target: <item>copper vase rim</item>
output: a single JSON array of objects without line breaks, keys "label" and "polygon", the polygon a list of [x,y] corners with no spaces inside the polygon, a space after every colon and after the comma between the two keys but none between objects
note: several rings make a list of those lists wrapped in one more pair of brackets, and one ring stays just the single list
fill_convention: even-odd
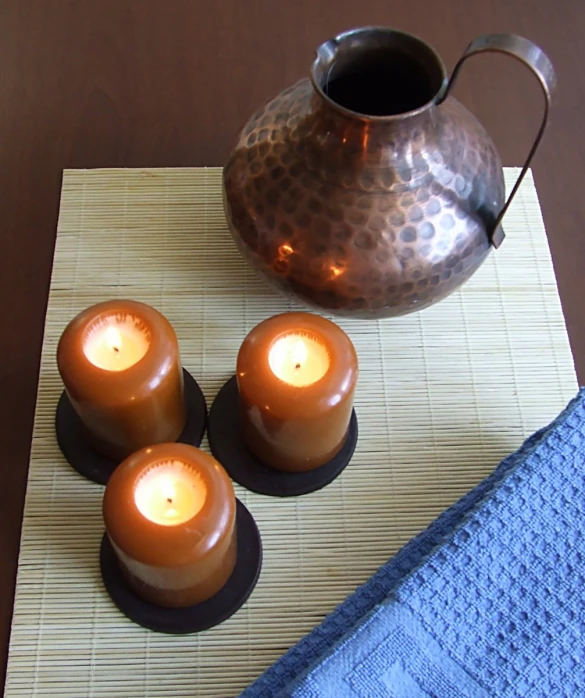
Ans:
[{"label": "copper vase rim", "polygon": [[[310,80],[313,88],[320,98],[334,109],[353,119],[368,122],[389,123],[398,121],[421,114],[440,101],[447,89],[449,81],[444,63],[435,49],[419,37],[412,34],[381,25],[368,25],[347,30],[338,34],[334,37],[323,42],[316,50],[316,57],[311,67],[310,74]],[[329,61],[333,58],[339,45],[359,35],[375,37],[382,35],[399,39],[410,44],[416,44],[420,52],[425,52],[434,63],[441,76],[440,84],[431,98],[426,102],[418,107],[401,113],[382,115],[369,114],[356,111],[342,105],[330,97],[323,88],[327,81],[321,84],[317,72],[329,56]]]}]

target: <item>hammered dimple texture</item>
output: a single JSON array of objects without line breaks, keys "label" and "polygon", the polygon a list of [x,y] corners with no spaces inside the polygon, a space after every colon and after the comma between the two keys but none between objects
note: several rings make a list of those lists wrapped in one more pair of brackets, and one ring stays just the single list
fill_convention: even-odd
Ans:
[{"label": "hammered dimple texture", "polygon": [[491,247],[488,234],[504,201],[503,175],[499,157],[485,130],[463,106],[450,97],[441,107],[431,106],[418,115],[389,120],[356,119],[343,113],[315,93],[309,80],[302,80],[274,99],[252,117],[242,132],[224,171],[225,210],[234,239],[249,261],[270,281],[306,303],[339,315],[369,318],[399,315],[421,309],[445,297],[469,278],[485,259]]}]

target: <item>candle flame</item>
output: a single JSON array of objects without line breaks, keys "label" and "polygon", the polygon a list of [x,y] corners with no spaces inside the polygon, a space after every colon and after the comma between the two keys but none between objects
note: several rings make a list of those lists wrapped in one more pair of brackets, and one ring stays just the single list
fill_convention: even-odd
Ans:
[{"label": "candle flame", "polygon": [[301,339],[295,343],[292,353],[292,357],[295,368],[299,368],[306,362],[307,356],[307,348],[305,342]]},{"label": "candle flame", "polygon": [[[172,458],[165,458],[158,461],[150,457],[150,464],[138,478],[134,490],[134,501],[138,510],[147,520],[162,526],[177,526],[189,521],[199,513],[204,506],[208,493],[203,475],[198,469],[198,464]],[[155,453],[155,447],[150,450]]]},{"label": "candle flame", "polygon": [[329,353],[325,344],[317,337],[313,338],[310,334],[306,333],[302,329],[281,336],[272,344],[268,352],[268,364],[273,374],[284,383],[296,387],[302,387],[310,385],[321,379],[326,374],[330,367]]},{"label": "candle flame", "polygon": [[176,496],[176,490],[174,484],[170,478],[165,478],[161,483],[161,491],[164,498],[171,504]]},{"label": "candle flame", "polygon": [[106,331],[106,341],[109,347],[113,350],[117,352],[120,350],[122,342],[121,336],[118,330],[114,326],[109,326]]}]

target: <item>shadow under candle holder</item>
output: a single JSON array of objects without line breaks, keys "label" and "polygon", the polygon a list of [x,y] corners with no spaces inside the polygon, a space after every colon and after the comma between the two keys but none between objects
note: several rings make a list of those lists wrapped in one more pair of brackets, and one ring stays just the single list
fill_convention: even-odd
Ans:
[{"label": "shadow under candle holder", "polygon": [[162,607],[144,600],[134,592],[124,577],[120,563],[106,533],[103,537],[100,552],[100,565],[102,577],[105,587],[112,600],[121,612],[134,622],[152,631],[169,634],[190,634],[203,631],[219,624],[226,620],[239,610],[252,594],[260,575],[262,564],[262,544],[259,530],[254,519],[242,502],[236,499],[236,520],[237,556],[235,568],[224,586],[212,597],[195,605],[186,607]]},{"label": "shadow under candle holder", "polygon": [[232,376],[224,385],[213,402],[208,419],[208,436],[210,448],[213,454],[233,480],[251,491],[270,496],[287,497],[303,495],[319,490],[334,481],[350,462],[356,448],[358,437],[358,425],[356,413],[353,409],[347,435],[341,450],[328,462],[314,469],[301,472],[286,472],[267,466],[255,457],[245,445],[242,432],[238,389],[236,376]]},{"label": "shadow under candle holder", "polygon": [[[119,464],[119,462],[99,453],[88,440],[81,420],[75,411],[64,390],[57,405],[55,421],[56,436],[59,448],[70,465],[82,476],[100,485],[106,485],[111,475]],[[205,432],[207,419],[207,405],[201,388],[191,374],[183,367],[184,392],[187,414],[186,424],[177,442],[200,447]]]}]

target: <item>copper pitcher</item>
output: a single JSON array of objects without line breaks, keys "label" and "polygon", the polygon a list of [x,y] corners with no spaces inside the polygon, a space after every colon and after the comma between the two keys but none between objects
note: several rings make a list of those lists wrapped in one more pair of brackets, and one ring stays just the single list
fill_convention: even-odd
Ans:
[{"label": "copper pitcher", "polygon": [[[309,304],[334,314],[362,318],[390,317],[422,309],[440,300],[466,281],[504,237],[500,223],[528,168],[545,129],[556,78],[552,64],[542,50],[524,38],[507,34],[482,36],[470,44],[448,80],[443,63],[435,51],[418,38],[392,29],[369,27],[345,32],[319,46],[310,79],[300,80],[256,112],[244,128],[224,170],[224,199],[227,219],[235,241],[251,263],[273,284]],[[505,202],[502,163],[490,138],[477,119],[450,94],[462,64],[469,57],[484,51],[499,51],[520,60],[535,73],[544,91],[545,105],[541,126],[516,184]]]}]

